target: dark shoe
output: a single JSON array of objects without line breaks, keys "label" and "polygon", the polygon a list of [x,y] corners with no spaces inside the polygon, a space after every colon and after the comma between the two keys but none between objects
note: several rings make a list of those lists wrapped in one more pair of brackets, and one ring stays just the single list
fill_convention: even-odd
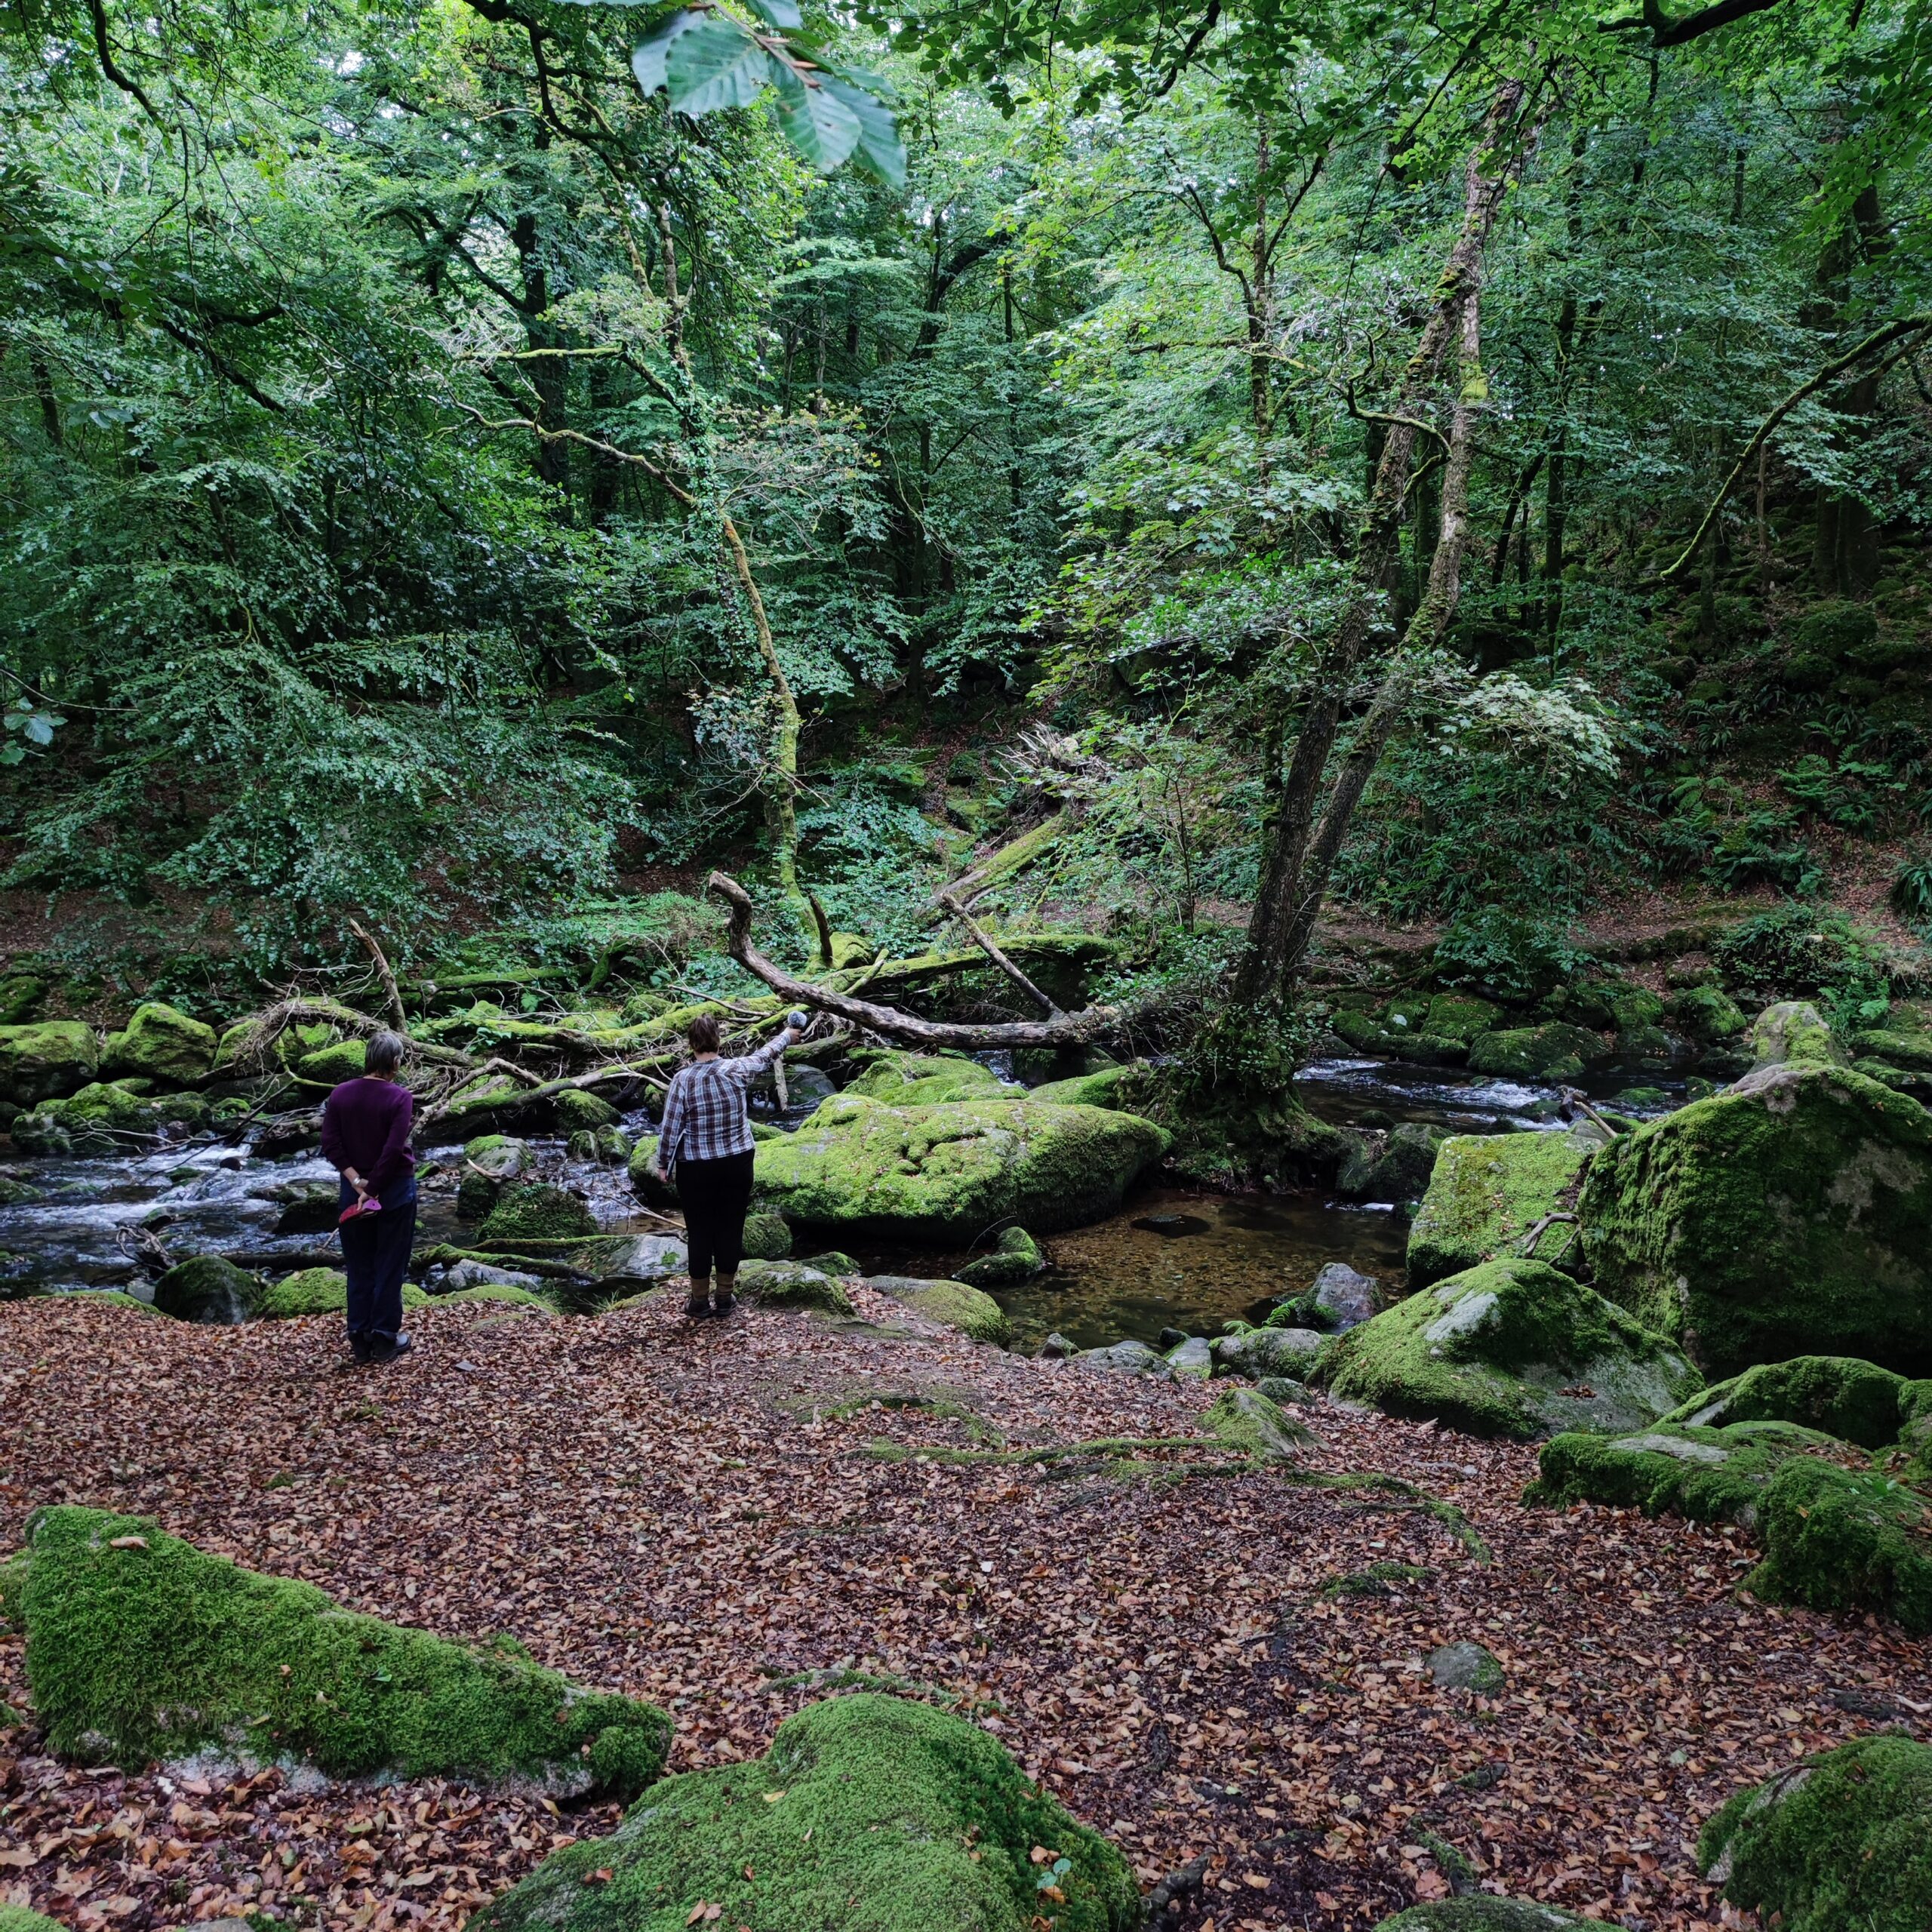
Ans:
[{"label": "dark shoe", "polygon": [[703,1318],[710,1312],[706,1294],[701,1290],[694,1289],[688,1297],[685,1313],[688,1318]]},{"label": "dark shoe", "polygon": [[405,1331],[392,1339],[375,1337],[368,1358],[372,1364],[380,1365],[389,1362],[413,1350],[413,1339]]},{"label": "dark shoe", "polygon": [[735,1278],[731,1280],[720,1279],[716,1290],[712,1311],[719,1318],[728,1316],[731,1313],[735,1305]]},{"label": "dark shoe", "polygon": [[351,1334],[349,1339],[352,1358],[356,1364],[367,1365],[371,1359],[371,1339],[365,1334]]}]

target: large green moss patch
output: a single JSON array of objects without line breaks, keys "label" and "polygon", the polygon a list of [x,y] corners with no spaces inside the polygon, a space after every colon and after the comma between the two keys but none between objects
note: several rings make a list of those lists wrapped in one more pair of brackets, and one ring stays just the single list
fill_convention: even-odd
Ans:
[{"label": "large green moss patch", "polygon": [[665,1780],[632,1809],[613,1835],[560,1850],[471,1921],[474,1932],[681,1932],[694,1923],[765,1932],[1125,1932],[1140,1922],[1138,1886],[1121,1854],[1029,1783],[1001,1745],[963,1720],[910,1701],[864,1692],[811,1706],[780,1725],[765,1758]]},{"label": "large green moss patch", "polygon": [[1777,1065],[1611,1143],[1593,1159],[1580,1201],[1586,1249],[1598,1288],[1648,1326],[1676,1337],[1708,1374],[1729,1376],[1753,1364],[1809,1354],[1860,1356],[1908,1375],[1932,1370],[1932,1115],[1915,1102],[1850,1070],[1810,1063]]},{"label": "large green moss patch", "polygon": [[1168,1144],[1161,1129],[1140,1117],[1101,1108],[993,1099],[900,1107],[847,1093],[828,1099],[795,1134],[758,1143],[756,1161],[757,1195],[792,1221],[854,1238],[968,1246],[989,1229],[1013,1221],[1041,1232],[1077,1226],[1117,1208],[1126,1186]]},{"label": "large green moss patch", "polygon": [[77,1507],[54,1507],[31,1519],[28,1548],[5,1571],[7,1613],[26,1627],[26,1673],[52,1749],[65,1755],[129,1766],[211,1748],[261,1762],[306,1758],[331,1776],[450,1774],[480,1779],[531,1778],[563,1795],[599,1787],[627,1796],[642,1789],[660,1772],[671,1727],[663,1712],[619,1694],[583,1692],[511,1644],[477,1649],[342,1610],[313,1585],[255,1574],[165,1533],[146,1520]]},{"label": "large green moss patch", "polygon": [[1924,1932],[1932,1923],[1932,1747],[1902,1735],[1882,1734],[1857,1740],[1808,1759],[1760,1786],[1736,1794],[1706,1826],[1700,1841],[1700,1863],[1732,1906],[1758,1912],[1783,1932]]},{"label": "large green moss patch", "polygon": [[1435,1284],[1340,1336],[1314,1371],[1337,1396],[1370,1402],[1400,1417],[1438,1419],[1473,1433],[1530,1439],[1562,1429],[1629,1429],[1675,1408],[1701,1383],[1697,1372],[1669,1343],[1558,1270],[1535,1260],[1488,1262]]}]

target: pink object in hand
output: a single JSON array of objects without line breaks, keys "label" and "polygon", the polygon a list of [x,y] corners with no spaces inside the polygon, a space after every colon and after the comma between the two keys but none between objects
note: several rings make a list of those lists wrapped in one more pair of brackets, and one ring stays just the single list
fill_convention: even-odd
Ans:
[{"label": "pink object in hand", "polygon": [[344,1225],[352,1220],[382,1211],[380,1201],[372,1197],[366,1197],[358,1200],[343,1211],[339,1218],[338,1226]]}]

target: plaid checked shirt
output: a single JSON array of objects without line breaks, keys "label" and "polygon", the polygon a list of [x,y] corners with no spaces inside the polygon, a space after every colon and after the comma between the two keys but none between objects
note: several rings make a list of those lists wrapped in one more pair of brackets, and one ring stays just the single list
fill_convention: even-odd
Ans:
[{"label": "plaid checked shirt", "polygon": [[657,1159],[660,1169],[669,1177],[679,1160],[706,1161],[752,1152],[754,1144],[746,1103],[746,1089],[750,1081],[783,1054],[789,1037],[783,1031],[775,1038],[744,1057],[696,1062],[678,1071],[669,1085],[663,1115]]}]

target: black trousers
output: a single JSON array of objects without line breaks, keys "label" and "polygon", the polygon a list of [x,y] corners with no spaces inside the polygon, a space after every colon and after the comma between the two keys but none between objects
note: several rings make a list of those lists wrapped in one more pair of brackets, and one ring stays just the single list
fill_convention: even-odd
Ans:
[{"label": "black trousers", "polygon": [[706,1281],[715,1264],[720,1278],[736,1276],[742,1257],[744,1223],[752,1194],[755,1153],[748,1152],[708,1161],[680,1160],[675,1168],[675,1183],[686,1224],[691,1278],[694,1284]]},{"label": "black trousers", "polygon": [[[355,1219],[339,1229],[347,1283],[346,1324],[352,1340],[380,1345],[392,1341],[402,1331],[401,1287],[411,1260],[417,1211],[417,1194],[413,1182],[405,1189],[389,1189],[380,1213]],[[356,1197],[346,1182],[341,1186],[343,1206]]]}]

